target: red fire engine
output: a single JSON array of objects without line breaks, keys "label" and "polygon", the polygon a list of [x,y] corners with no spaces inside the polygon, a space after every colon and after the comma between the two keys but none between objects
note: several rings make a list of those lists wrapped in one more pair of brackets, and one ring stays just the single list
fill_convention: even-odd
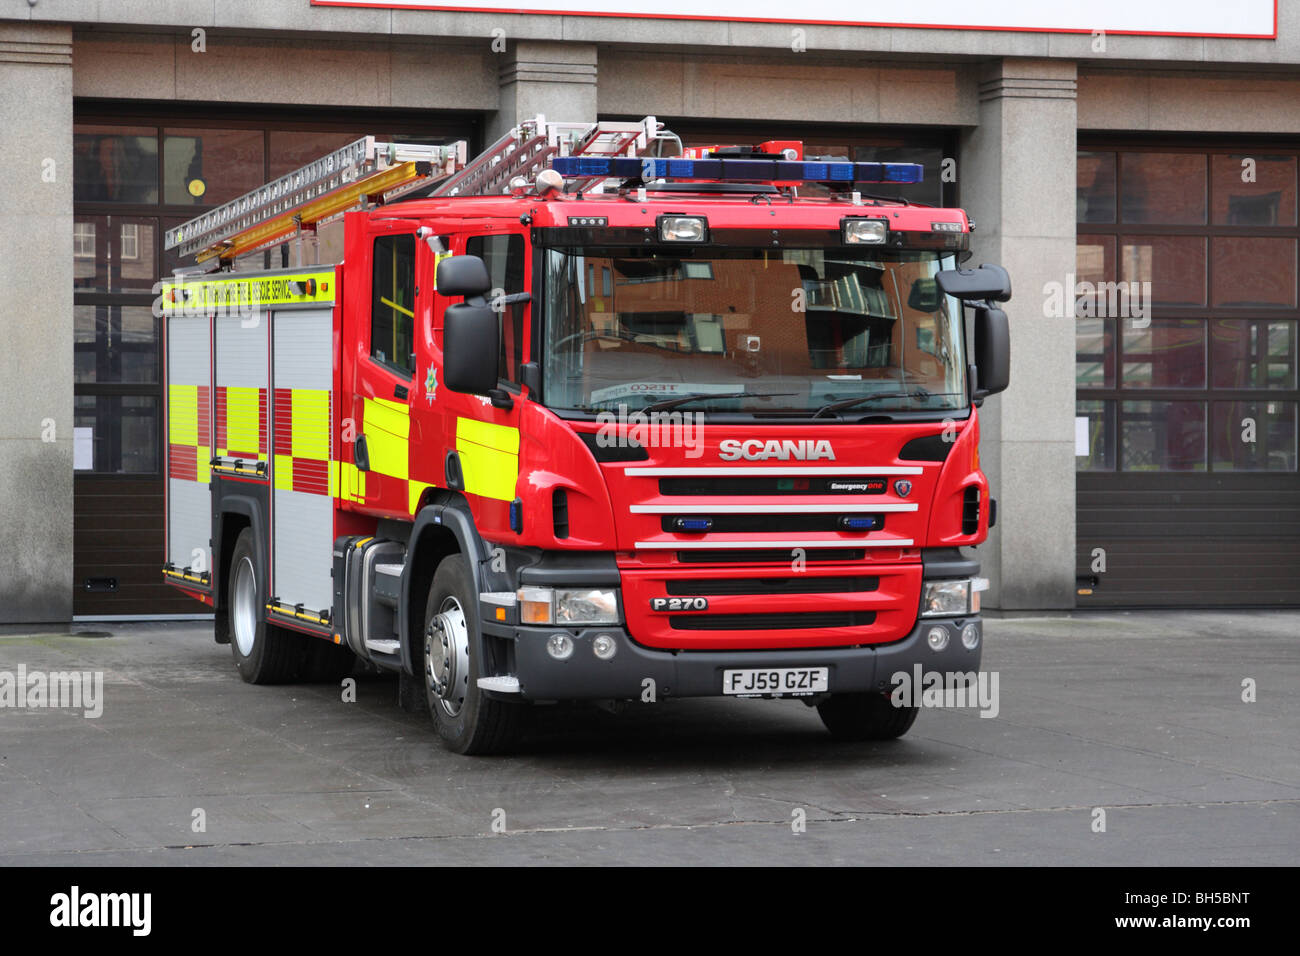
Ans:
[{"label": "red fire engine", "polygon": [[[168,392],[166,580],[214,608],[216,640],[230,644],[240,675],[252,684],[345,676],[358,658],[399,674],[403,705],[427,707],[444,742],[457,753],[488,753],[509,747],[536,701],[658,701],[690,696],[802,697],[839,737],[874,740],[906,733],[917,712],[889,701],[893,673],[977,671],[981,652],[978,564],[960,549],[984,541],[995,510],[978,460],[978,405],[1008,384],[1007,277],[999,266],[962,270],[971,226],[964,212],[868,195],[864,184],[917,182],[919,166],[805,158],[797,141],[687,150],[651,116],[640,123],[562,124],[537,117],[466,164],[464,146],[414,146],[361,140],[168,232],[167,243],[200,263],[161,282]],[[273,248],[285,267],[245,271]]]}]

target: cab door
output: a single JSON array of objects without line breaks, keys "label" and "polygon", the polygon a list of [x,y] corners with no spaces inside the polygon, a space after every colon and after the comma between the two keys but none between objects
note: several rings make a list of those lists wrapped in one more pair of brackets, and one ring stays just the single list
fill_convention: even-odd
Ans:
[{"label": "cab door", "polygon": [[341,497],[369,515],[407,518],[411,446],[410,413],[416,373],[416,314],[427,310],[427,298],[431,290],[421,288],[417,277],[430,273],[429,249],[416,235],[417,223],[411,220],[381,220],[370,224],[365,251],[369,264],[360,277],[363,288],[348,290],[358,294],[356,332],[353,338],[351,408],[342,410],[351,418],[351,437],[346,419],[342,431],[345,443],[352,437],[353,467],[343,469]]},{"label": "cab door", "polygon": [[[481,531],[509,532],[509,505],[516,498],[519,469],[520,364],[527,360],[529,303],[518,302],[505,305],[498,314],[501,330],[501,347],[498,359],[498,388],[511,399],[508,409],[486,397],[448,392],[441,384],[443,331],[442,316],[446,306],[461,300],[437,295],[427,341],[428,364],[421,367],[412,414],[413,430],[421,436],[420,444],[427,450],[421,461],[413,463],[422,487],[437,486],[458,488],[468,497]],[[529,291],[532,280],[528,238],[514,222],[482,221],[457,223],[458,230],[443,238],[443,247],[458,255],[474,255],[484,259],[495,294],[512,295]]]}]

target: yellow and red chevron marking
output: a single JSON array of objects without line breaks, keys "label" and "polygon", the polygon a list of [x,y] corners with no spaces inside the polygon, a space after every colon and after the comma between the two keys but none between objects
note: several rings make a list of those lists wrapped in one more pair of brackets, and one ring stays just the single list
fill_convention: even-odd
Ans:
[{"label": "yellow and red chevron marking", "polygon": [[191,481],[208,482],[211,445],[210,422],[210,391],[208,386],[170,384],[168,391],[168,477]]},{"label": "yellow and red chevron marking", "polygon": [[305,389],[276,389],[274,423],[274,484],[277,489],[324,495],[335,495],[334,465],[330,459],[330,433],[332,425],[331,393],[327,390]]},{"label": "yellow and red chevron marking", "polygon": [[222,457],[256,460],[267,460],[267,390],[263,388],[218,386],[216,390],[216,455]]}]

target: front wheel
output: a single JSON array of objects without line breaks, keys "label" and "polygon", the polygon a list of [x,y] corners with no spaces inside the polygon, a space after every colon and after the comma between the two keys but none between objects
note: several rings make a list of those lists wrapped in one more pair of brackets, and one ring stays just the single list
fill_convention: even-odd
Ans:
[{"label": "front wheel", "polygon": [[886,693],[860,693],[856,694],[835,694],[818,705],[818,712],[825,726],[836,739],[857,741],[894,739],[903,735],[911,728],[919,711],[918,707],[896,707]]},{"label": "front wheel", "polygon": [[467,561],[462,555],[451,555],[437,566],[427,601],[422,639],[422,657],[424,688],[429,708],[440,736],[448,748],[457,753],[470,755],[499,753],[510,748],[517,739],[522,721],[523,705],[504,702],[488,697],[477,685],[481,671],[477,590]]}]

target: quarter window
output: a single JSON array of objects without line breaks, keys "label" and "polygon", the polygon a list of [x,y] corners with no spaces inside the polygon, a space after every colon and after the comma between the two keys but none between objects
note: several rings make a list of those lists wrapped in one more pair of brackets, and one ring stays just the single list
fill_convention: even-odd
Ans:
[{"label": "quarter window", "polygon": [[415,244],[414,235],[379,236],[374,242],[372,296],[371,356],[379,362],[408,375],[414,372],[414,313],[415,283],[414,278]]}]

